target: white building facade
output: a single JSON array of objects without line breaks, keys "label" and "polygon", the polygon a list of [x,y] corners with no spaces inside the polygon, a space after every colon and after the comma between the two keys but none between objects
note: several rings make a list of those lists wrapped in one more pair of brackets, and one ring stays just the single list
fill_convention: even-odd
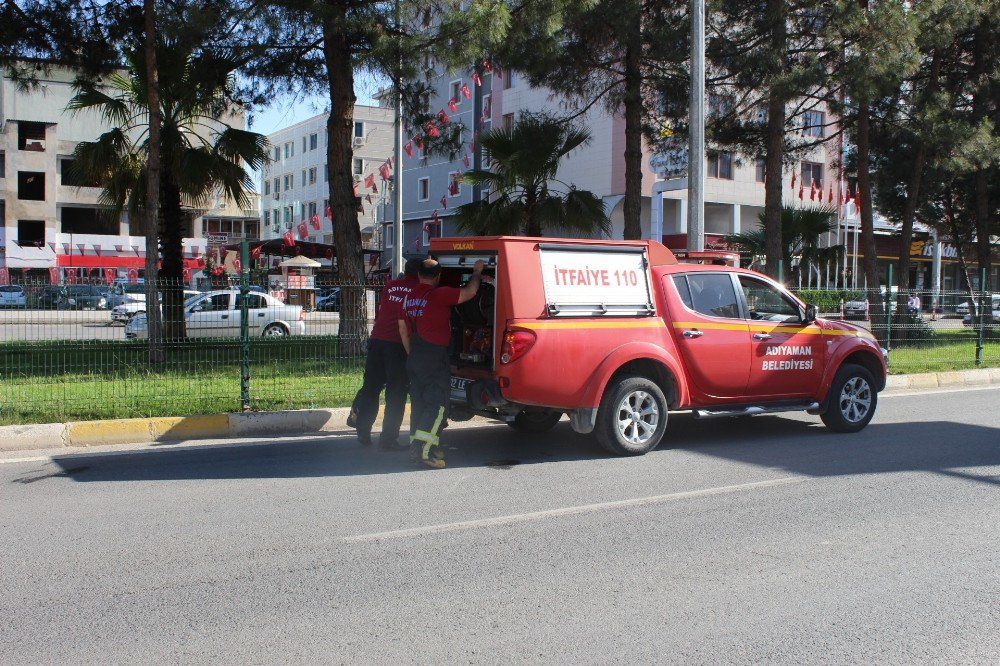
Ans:
[{"label": "white building facade", "polygon": [[[126,214],[119,220],[109,219],[98,202],[102,188],[78,186],[70,171],[74,149],[79,142],[95,140],[111,127],[94,111],[69,112],[65,108],[74,94],[72,71],[53,67],[48,73],[38,70],[38,85],[25,90],[5,75],[0,83],[0,275],[0,281],[40,281],[137,279],[143,275],[146,250],[143,222],[129,220]],[[185,281],[194,282],[200,277],[211,233],[225,234],[226,239],[256,238],[259,234],[256,194],[251,195],[253,210],[241,210],[220,197],[207,210],[191,211],[191,223],[184,240]],[[243,125],[243,115],[238,112],[226,122]]]},{"label": "white building facade", "polygon": [[[328,114],[322,114],[267,135],[272,149],[271,159],[262,170],[260,187],[261,197],[260,202],[261,238],[265,240],[279,238],[290,231],[296,240],[333,244],[333,223],[325,214],[329,199],[329,188],[327,164],[327,128]],[[379,168],[393,154],[393,109],[374,106],[356,105],[354,109],[353,171],[364,211],[358,214],[366,249],[374,247],[382,238],[374,233],[377,211],[384,206],[387,188],[383,188]],[[371,173],[378,179],[379,192],[375,195],[364,187],[364,178]],[[307,234],[303,237],[299,231],[304,221]],[[312,223],[318,216],[319,229]]]}]

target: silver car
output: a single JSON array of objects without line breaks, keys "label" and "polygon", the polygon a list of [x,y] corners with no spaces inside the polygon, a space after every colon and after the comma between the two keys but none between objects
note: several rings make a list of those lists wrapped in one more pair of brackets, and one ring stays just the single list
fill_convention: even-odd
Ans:
[{"label": "silver car", "polygon": [[[185,302],[185,319],[187,336],[193,338],[216,337],[239,337],[242,317],[240,293],[234,289],[207,292]],[[250,335],[270,336],[305,335],[304,311],[300,306],[290,306],[267,294],[252,292],[247,295],[247,310]],[[148,339],[148,323],[145,315],[137,315],[126,324],[125,334],[128,339]]]}]

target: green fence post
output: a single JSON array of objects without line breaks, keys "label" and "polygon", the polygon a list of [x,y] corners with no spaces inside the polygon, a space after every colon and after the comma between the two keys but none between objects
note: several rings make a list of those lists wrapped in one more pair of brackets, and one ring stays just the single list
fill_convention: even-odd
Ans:
[{"label": "green fence post", "polygon": [[885,337],[885,347],[887,351],[891,350],[891,310],[892,294],[891,290],[893,275],[893,267],[890,263],[888,266],[885,302],[885,322],[886,326]]},{"label": "green fence post", "polygon": [[240,251],[240,292],[241,296],[240,303],[240,355],[241,367],[240,390],[241,409],[245,412],[250,410],[250,351],[248,305],[248,301],[250,268],[249,245],[248,241],[242,240]]},{"label": "green fence post", "polygon": [[[988,295],[986,291],[986,270],[982,269],[980,275],[980,299],[977,325],[977,339],[975,363],[977,367],[982,367],[982,361],[985,323],[987,312],[991,312],[992,303],[988,301]],[[985,309],[990,307],[990,310]]]}]

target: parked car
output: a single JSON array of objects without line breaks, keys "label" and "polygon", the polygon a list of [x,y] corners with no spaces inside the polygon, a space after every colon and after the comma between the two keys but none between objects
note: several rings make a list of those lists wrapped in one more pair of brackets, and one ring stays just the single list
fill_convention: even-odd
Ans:
[{"label": "parked car", "polygon": [[[971,312],[968,298],[966,298],[959,303],[955,308],[955,313],[958,315],[966,316],[978,311],[980,296],[977,295],[975,302],[975,307]],[[1000,294],[992,294],[991,299],[994,304],[1000,299]]]},{"label": "parked car", "polygon": [[316,301],[314,309],[319,312],[339,312],[340,308],[340,288],[334,288],[329,294],[320,298]]},{"label": "parked car", "polygon": [[12,307],[23,308],[27,306],[27,301],[23,287],[19,285],[0,285],[0,307]]},{"label": "parked car", "polygon": [[[234,290],[218,290],[204,293],[197,297],[185,302],[185,316],[187,336],[193,338],[216,337],[239,337],[241,325],[241,294]],[[305,330],[303,309],[299,306],[290,306],[267,294],[251,293],[246,296],[248,309],[250,335],[270,336],[303,335]],[[125,334],[128,339],[148,339],[148,323],[145,315],[136,315],[126,325]]]},{"label": "parked car", "polygon": [[107,299],[109,308],[113,308],[119,305],[136,302],[145,303],[146,298],[145,293],[145,287],[144,283],[136,283],[134,284],[117,281],[111,287]]},{"label": "parked car", "polygon": [[[871,302],[865,298],[861,298],[845,302],[844,309],[844,319],[864,319],[871,309]],[[890,313],[894,313],[897,306],[897,287],[892,287],[891,293],[892,297],[889,303],[889,307]],[[885,303],[885,287],[880,288],[880,303]]]},{"label": "parked car", "polygon": [[62,289],[58,286],[46,286],[38,289],[33,296],[33,307],[40,309],[55,309],[58,305]]},{"label": "parked car", "polygon": [[101,287],[97,285],[78,285],[69,285],[60,290],[57,307],[65,309],[107,309],[107,292]]},{"label": "parked car", "polygon": [[[134,317],[138,315],[144,315],[146,311],[146,305],[145,298],[141,301],[132,301],[119,305],[114,306],[110,312],[110,324],[121,323],[125,324]],[[193,299],[201,296],[202,292],[194,290],[184,290],[184,296],[185,306]]]},{"label": "parked car", "polygon": [[[991,296],[991,312],[990,317],[987,321],[997,322],[1000,321],[1000,295],[995,294]],[[972,326],[973,315],[969,312],[968,303],[965,303],[965,313],[962,321],[964,326]],[[978,302],[977,304],[976,312],[978,313]]]}]

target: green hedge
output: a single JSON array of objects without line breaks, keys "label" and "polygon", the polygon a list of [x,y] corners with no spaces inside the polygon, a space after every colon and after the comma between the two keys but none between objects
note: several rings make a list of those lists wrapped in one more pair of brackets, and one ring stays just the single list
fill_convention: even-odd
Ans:
[{"label": "green hedge", "polygon": [[820,313],[826,313],[839,312],[841,300],[845,302],[853,300],[862,300],[864,297],[864,292],[858,291],[838,290],[816,290],[802,289],[794,292],[800,299],[807,303],[816,305]]}]

